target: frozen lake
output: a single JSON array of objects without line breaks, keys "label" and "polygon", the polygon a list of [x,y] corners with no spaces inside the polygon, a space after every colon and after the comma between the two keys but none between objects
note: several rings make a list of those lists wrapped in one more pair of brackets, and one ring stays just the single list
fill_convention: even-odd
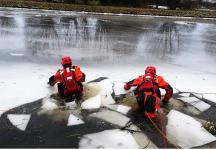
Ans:
[{"label": "frozen lake", "polygon": [[0,97],[0,109],[4,110],[16,105],[43,97],[52,91],[46,85],[49,76],[53,74],[60,66],[60,60],[61,56],[66,54],[72,56],[75,64],[80,66],[83,71],[87,74],[87,81],[101,76],[105,76],[111,78],[116,81],[123,82],[134,78],[143,73],[146,65],[156,65],[159,74],[163,75],[166,80],[175,88],[183,92],[193,92],[205,94],[210,94],[211,99],[215,100],[216,86],[216,20],[203,20],[180,18],[170,18],[143,16],[103,15],[58,11],[32,10],[24,9],[0,8],[0,67],[1,71],[0,80],[0,88],[1,92]]}]

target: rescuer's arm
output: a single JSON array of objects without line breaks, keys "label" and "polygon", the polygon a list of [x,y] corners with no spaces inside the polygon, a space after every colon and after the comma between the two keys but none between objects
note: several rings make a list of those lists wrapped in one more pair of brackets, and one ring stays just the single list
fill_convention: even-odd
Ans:
[{"label": "rescuer's arm", "polygon": [[136,86],[137,86],[143,82],[143,78],[144,77],[140,76],[139,77],[128,82],[124,85],[124,89],[127,90],[129,90],[131,87]]},{"label": "rescuer's arm", "polygon": [[159,88],[160,88],[164,89],[166,92],[166,93],[162,101],[165,103],[168,103],[170,98],[172,97],[173,93],[173,89],[170,85],[170,84],[167,83],[163,78],[164,77],[158,76],[157,77]]},{"label": "rescuer's arm", "polygon": [[77,82],[84,82],[85,80],[85,74],[81,71],[80,67],[76,66],[75,67],[75,77]]},{"label": "rescuer's arm", "polygon": [[49,79],[48,84],[51,86],[53,86],[62,79],[61,78],[60,70],[58,70],[55,75],[51,76]]}]

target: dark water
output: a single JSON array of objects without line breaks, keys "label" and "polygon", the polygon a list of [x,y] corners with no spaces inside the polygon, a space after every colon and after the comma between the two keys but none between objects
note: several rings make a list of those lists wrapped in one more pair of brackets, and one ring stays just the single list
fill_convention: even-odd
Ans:
[{"label": "dark water", "polygon": [[[216,21],[208,20],[210,21],[190,19],[173,19],[146,17],[124,16],[90,15],[80,13],[56,11],[17,9],[0,8],[0,57],[1,61],[19,61],[47,63],[57,63],[61,55],[68,54],[72,56],[74,60],[86,66],[94,64],[98,65],[113,64],[123,64],[127,63],[136,64],[152,62],[164,63],[171,63],[179,65],[200,66],[200,63],[205,66],[209,64],[216,65]],[[23,56],[15,57],[18,54],[24,54]]]}]

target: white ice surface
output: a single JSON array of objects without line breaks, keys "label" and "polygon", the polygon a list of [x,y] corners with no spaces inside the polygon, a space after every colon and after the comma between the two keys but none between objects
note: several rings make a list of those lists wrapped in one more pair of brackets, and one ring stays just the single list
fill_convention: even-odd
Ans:
[{"label": "white ice surface", "polygon": [[89,109],[96,109],[100,108],[101,104],[101,95],[97,95],[93,97],[86,100],[81,104],[81,108],[84,109],[88,110]]},{"label": "white ice surface", "polygon": [[210,108],[210,105],[200,100],[195,97],[179,97],[181,98],[177,98],[185,102],[190,104],[202,112]]},{"label": "white ice surface", "polygon": [[30,119],[31,115],[17,114],[8,114],[7,117],[14,126],[19,129],[23,131],[25,131],[26,128]]},{"label": "white ice surface", "polygon": [[113,129],[115,130],[107,130],[97,133],[90,134],[84,135],[80,141],[79,146],[79,148],[116,148],[114,149],[119,148],[121,149],[126,148],[134,148],[132,149],[139,148],[139,147],[133,137],[130,132],[124,131],[117,129]]},{"label": "white ice surface", "polygon": [[170,140],[183,148],[189,148],[199,146],[212,142],[216,140],[216,138],[203,128],[201,123],[200,123],[191,117],[180,112],[173,110],[171,110],[168,115],[168,123],[166,127],[166,131],[168,139],[170,139]]},{"label": "white ice surface", "polygon": [[216,94],[204,94],[203,97],[208,100],[213,102],[216,103]]},{"label": "white ice surface", "polygon": [[97,118],[102,119],[110,123],[118,125],[122,127],[126,125],[126,123],[131,119],[117,112],[106,110],[103,111],[100,111],[100,112],[89,115],[92,117],[96,117]]},{"label": "white ice surface", "polygon": [[77,117],[72,114],[70,114],[70,117],[69,115],[67,126],[71,126],[75,125],[84,124],[84,121]]}]

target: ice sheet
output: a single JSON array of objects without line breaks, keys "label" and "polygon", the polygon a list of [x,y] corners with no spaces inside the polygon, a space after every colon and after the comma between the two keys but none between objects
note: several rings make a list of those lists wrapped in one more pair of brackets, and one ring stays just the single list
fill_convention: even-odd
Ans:
[{"label": "ice sheet", "polygon": [[191,117],[180,112],[173,110],[171,110],[168,115],[168,123],[166,127],[167,132],[167,136],[170,140],[183,148],[190,148],[203,145],[214,141],[216,140],[216,138],[203,128],[201,123],[200,123]]},{"label": "ice sheet", "polygon": [[179,97],[181,98],[177,98],[185,102],[190,104],[202,112],[210,108],[210,105],[200,100],[195,97]]},{"label": "ice sheet", "polygon": [[14,126],[23,131],[25,131],[26,128],[30,119],[31,115],[18,114],[14,115],[16,114],[8,114],[7,117]]},{"label": "ice sheet", "polygon": [[71,126],[75,125],[84,124],[84,121],[77,117],[72,114],[70,114],[70,117],[69,115],[67,126]]},{"label": "ice sheet", "polygon": [[115,130],[107,130],[97,133],[90,134],[84,135],[81,139],[79,144],[79,148],[83,149],[84,148],[121,148],[119,149],[128,148],[132,148],[134,149],[139,148],[139,147],[133,137],[130,132],[124,131],[117,129],[113,129]]}]

